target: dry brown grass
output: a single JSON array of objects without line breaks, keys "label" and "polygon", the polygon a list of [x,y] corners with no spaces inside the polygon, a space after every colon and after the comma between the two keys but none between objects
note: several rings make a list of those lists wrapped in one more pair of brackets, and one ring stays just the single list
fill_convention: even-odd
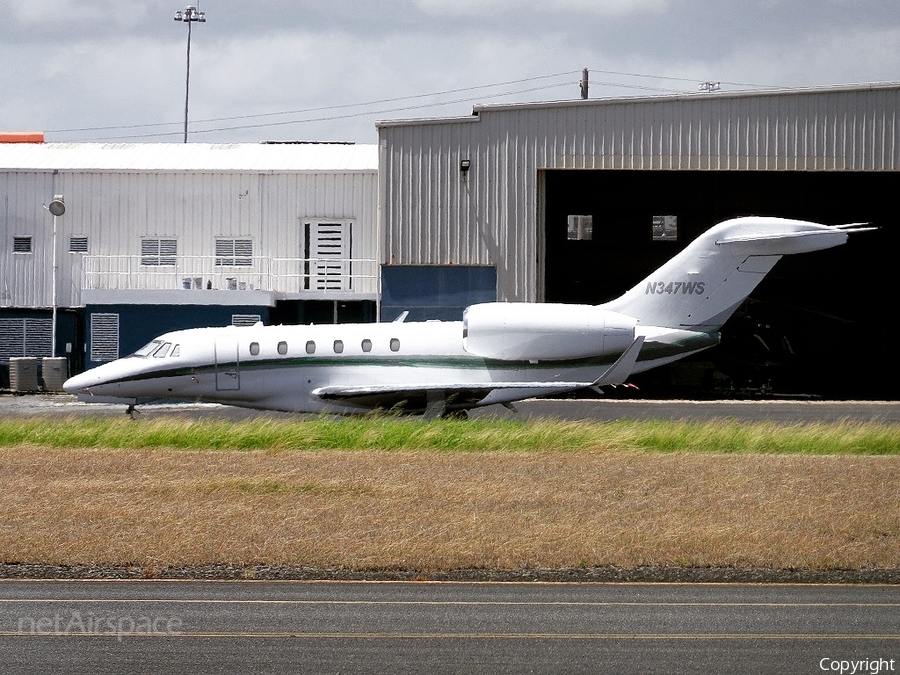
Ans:
[{"label": "dry brown grass", "polygon": [[0,558],[4,562],[157,566],[219,563],[301,565],[363,569],[544,568],[651,564],[831,568],[900,567],[900,463],[896,457],[656,454],[636,452],[532,452],[438,453],[394,451],[244,451],[76,450],[23,447],[0,449]]}]

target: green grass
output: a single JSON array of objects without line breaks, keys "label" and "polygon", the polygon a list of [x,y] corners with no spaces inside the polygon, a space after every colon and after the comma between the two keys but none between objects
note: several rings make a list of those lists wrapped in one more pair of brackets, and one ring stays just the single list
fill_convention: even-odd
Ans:
[{"label": "green grass", "polygon": [[414,450],[439,452],[633,450],[656,452],[900,455],[900,425],[850,422],[797,424],[749,423],[728,420],[707,422],[653,421],[570,422],[557,420],[524,421],[495,419],[430,421],[391,417],[340,418],[322,417],[282,421],[267,419],[241,421],[164,419],[133,421],[125,419],[35,418],[0,421],[0,447],[32,446],[125,449],[168,448],[190,450]]}]

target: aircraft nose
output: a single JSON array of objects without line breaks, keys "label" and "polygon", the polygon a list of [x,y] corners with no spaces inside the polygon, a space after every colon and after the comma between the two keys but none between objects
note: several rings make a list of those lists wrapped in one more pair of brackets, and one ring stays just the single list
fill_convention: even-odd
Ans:
[{"label": "aircraft nose", "polygon": [[117,376],[120,375],[120,366],[114,365],[119,362],[112,362],[91,369],[67,379],[63,384],[63,388],[67,393],[76,394],[80,393],[86,389],[99,387],[108,383]]},{"label": "aircraft nose", "polygon": [[98,378],[90,374],[90,370],[88,372],[79,374],[69,378],[63,383],[63,390],[70,394],[77,394],[83,389],[98,382]]}]

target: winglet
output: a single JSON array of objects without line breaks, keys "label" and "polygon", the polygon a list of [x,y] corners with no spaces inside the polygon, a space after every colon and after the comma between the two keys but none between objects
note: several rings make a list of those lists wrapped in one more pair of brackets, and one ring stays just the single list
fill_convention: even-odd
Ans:
[{"label": "winglet", "polygon": [[632,343],[612,366],[599,378],[593,382],[591,386],[599,386],[624,383],[633,371],[644,341],[644,335],[638,335]]}]

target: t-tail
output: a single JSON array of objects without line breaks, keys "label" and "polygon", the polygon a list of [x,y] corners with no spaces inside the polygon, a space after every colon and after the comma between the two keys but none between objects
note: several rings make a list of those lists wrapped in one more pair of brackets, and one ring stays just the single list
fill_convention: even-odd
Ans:
[{"label": "t-tail", "polygon": [[771,217],[743,217],[722,222],[701,235],[676,256],[619,298],[603,305],[605,309],[635,317],[640,325],[715,334],[780,259],[784,255],[822,250],[844,244],[848,237],[848,232],[872,229],[861,224],[830,226],[804,221]]}]

